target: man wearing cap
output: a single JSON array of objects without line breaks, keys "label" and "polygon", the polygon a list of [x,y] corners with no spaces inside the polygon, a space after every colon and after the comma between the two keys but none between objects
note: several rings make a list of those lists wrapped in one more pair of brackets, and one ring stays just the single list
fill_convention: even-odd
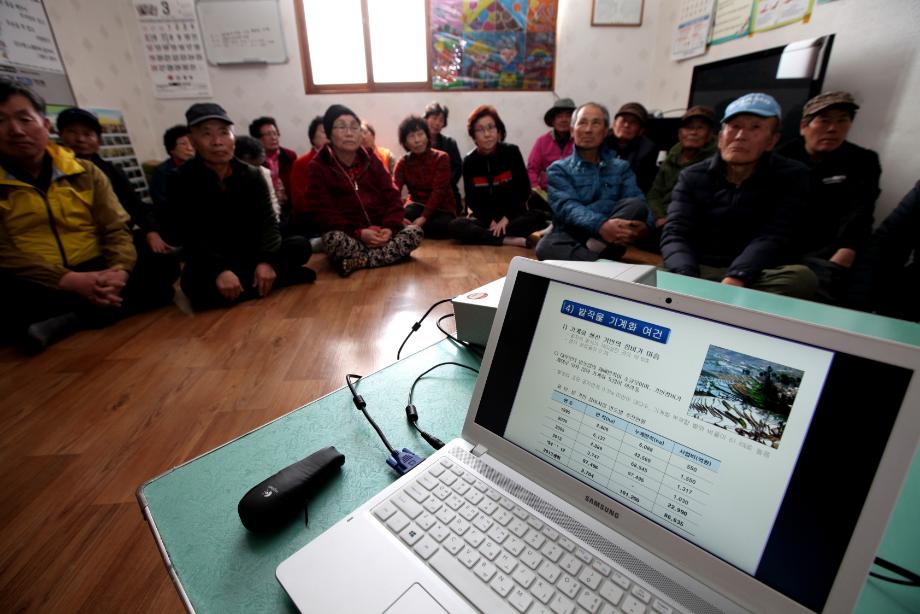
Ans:
[{"label": "man wearing cap", "polygon": [[594,261],[600,258],[618,260],[628,248],[648,234],[651,218],[644,198],[636,183],[635,176],[627,163],[604,145],[604,140],[609,128],[609,110],[597,103],[587,103],[577,108],[573,116],[574,154],[554,163],[548,169],[548,195],[553,214],[553,230],[542,238],[535,249],[539,260],[555,259],[560,260]]},{"label": "man wearing cap", "polygon": [[858,106],[849,92],[836,91],[824,93],[809,100],[804,107],[800,128],[801,137],[777,150],[783,155],[804,163],[810,170],[810,188],[807,213],[801,217],[801,223],[808,232],[802,236],[806,264],[819,276],[819,300],[834,303],[844,302],[851,268],[858,257],[865,249],[872,230],[875,203],[880,192],[879,183],[881,171],[878,155],[874,151],[860,147],[846,140]]},{"label": "man wearing cap", "polygon": [[657,172],[658,146],[644,134],[644,129],[648,119],[648,113],[644,106],[637,102],[630,102],[621,106],[615,116],[611,133],[604,143],[611,149],[617,153],[620,158],[627,161],[635,174],[639,188],[643,193],[647,193],[651,187]]},{"label": "man wearing cap", "polygon": [[31,90],[12,80],[0,79],[0,285],[5,300],[0,301],[0,332],[29,351],[40,351],[51,343],[86,326],[102,326],[139,307],[135,288],[144,282],[131,274],[136,258],[126,212],[119,203],[105,174],[90,162],[76,158],[70,150],[50,142],[44,101]]},{"label": "man wearing cap", "polygon": [[552,107],[544,114],[544,122],[551,130],[541,136],[536,140],[528,158],[527,168],[532,188],[541,190],[545,193],[548,187],[546,172],[549,166],[557,160],[568,157],[573,149],[573,142],[571,134],[571,119],[575,106],[571,98],[563,98],[556,101]]},{"label": "man wearing cap", "polygon": [[182,290],[196,309],[232,304],[240,300],[267,296],[275,287],[313,281],[316,273],[302,266],[311,255],[309,242],[295,234],[282,239],[271,203],[268,187],[259,170],[235,158],[233,123],[221,106],[213,103],[196,103],[185,112],[196,156],[178,168],[170,179],[168,190],[168,206],[186,252],[186,262],[181,281]]},{"label": "man wearing cap", "polygon": [[664,265],[671,272],[802,298],[812,298],[816,290],[817,279],[805,265],[790,264],[799,260],[796,232],[807,191],[807,168],[802,164],[771,153],[779,139],[781,112],[779,104],[767,94],[751,93],[737,99],[727,106],[719,135],[719,154],[683,170],[673,191],[661,242]]},{"label": "man wearing cap", "polygon": [[89,111],[74,106],[63,111],[58,115],[56,123],[61,144],[72,149],[78,158],[90,161],[107,175],[118,200],[131,218],[130,225],[137,227],[133,233],[138,259],[134,269],[135,276],[140,275],[145,281],[143,291],[147,294],[146,302],[152,305],[161,305],[173,302],[174,284],[180,274],[180,259],[173,247],[165,242],[160,234],[161,226],[153,208],[142,201],[135,190],[134,186],[122,170],[98,155],[101,146],[102,127],[97,117]]},{"label": "man wearing cap", "polygon": [[709,157],[715,153],[717,145],[714,133],[717,124],[715,112],[707,106],[694,106],[687,110],[681,118],[681,124],[678,130],[678,143],[673,146],[659,168],[652,186],[648,193],[648,204],[655,220],[655,226],[660,228],[664,224],[673,189],[677,182],[680,172],[685,168]]}]

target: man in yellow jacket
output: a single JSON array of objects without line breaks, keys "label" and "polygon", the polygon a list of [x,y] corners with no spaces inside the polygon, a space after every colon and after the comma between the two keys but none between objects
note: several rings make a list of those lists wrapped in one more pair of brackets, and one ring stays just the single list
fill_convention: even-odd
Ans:
[{"label": "man in yellow jacket", "polygon": [[14,81],[2,79],[0,83],[0,283],[4,297],[0,310],[0,326],[10,338],[32,351],[39,351],[56,340],[82,327],[104,325],[141,306],[132,303],[132,287],[139,284],[130,277],[137,257],[128,226],[128,215],[119,203],[105,174],[90,162],[77,159],[71,151],[49,142],[49,123],[44,115],[45,105],[40,97]]}]

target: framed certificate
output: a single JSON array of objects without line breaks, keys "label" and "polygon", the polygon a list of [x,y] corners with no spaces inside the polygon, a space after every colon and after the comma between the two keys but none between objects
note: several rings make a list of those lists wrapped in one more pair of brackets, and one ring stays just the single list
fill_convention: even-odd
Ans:
[{"label": "framed certificate", "polygon": [[593,0],[591,26],[631,26],[636,27],[641,26],[644,0]]}]

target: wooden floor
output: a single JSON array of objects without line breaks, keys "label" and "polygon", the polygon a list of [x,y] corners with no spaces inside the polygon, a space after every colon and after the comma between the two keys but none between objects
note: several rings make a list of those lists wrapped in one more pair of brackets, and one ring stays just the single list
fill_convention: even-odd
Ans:
[{"label": "wooden floor", "polygon": [[[267,298],[226,309],[191,315],[174,306],[132,318],[107,329],[76,334],[35,357],[25,357],[4,346],[0,352],[0,612],[182,612],[182,607],[135,500],[135,490],[142,482],[343,385],[345,372],[368,374],[394,361],[399,343],[429,305],[503,276],[512,256],[533,256],[533,251],[521,248],[471,247],[427,240],[408,262],[339,279],[322,254],[310,261],[319,276],[315,284],[276,291]],[[442,338],[431,316],[403,351],[409,353]],[[443,305],[432,315],[450,313],[450,305]]]}]

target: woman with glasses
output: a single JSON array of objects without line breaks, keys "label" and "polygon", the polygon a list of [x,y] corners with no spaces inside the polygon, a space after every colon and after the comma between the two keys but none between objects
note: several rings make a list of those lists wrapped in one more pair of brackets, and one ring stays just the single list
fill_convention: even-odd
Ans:
[{"label": "woman with glasses", "polygon": [[419,244],[424,236],[421,228],[414,224],[404,225],[403,203],[388,171],[374,154],[361,145],[362,136],[360,120],[354,112],[342,105],[331,105],[323,117],[324,129],[331,140],[307,166],[306,207],[314,216],[314,222],[320,231],[325,250],[337,271],[344,277],[358,269],[385,266],[406,258]]},{"label": "woman with glasses", "polygon": [[448,238],[448,225],[455,217],[456,204],[450,185],[451,172],[449,154],[432,148],[428,124],[420,117],[412,115],[406,118],[400,124],[398,130],[399,140],[407,153],[396,162],[394,177],[397,190],[401,191],[404,184],[408,189],[408,198],[406,204],[404,225],[414,224],[423,228],[426,238],[441,239]]},{"label": "woman with glasses", "polygon": [[495,108],[488,105],[480,105],[470,115],[467,122],[468,133],[477,145],[463,160],[463,176],[467,207],[470,211],[470,217],[458,218],[450,223],[449,230],[451,237],[469,244],[531,246],[527,236],[547,225],[546,219],[541,213],[527,210],[526,203],[530,194],[530,182],[523,158],[517,146],[505,143],[506,129]]}]

